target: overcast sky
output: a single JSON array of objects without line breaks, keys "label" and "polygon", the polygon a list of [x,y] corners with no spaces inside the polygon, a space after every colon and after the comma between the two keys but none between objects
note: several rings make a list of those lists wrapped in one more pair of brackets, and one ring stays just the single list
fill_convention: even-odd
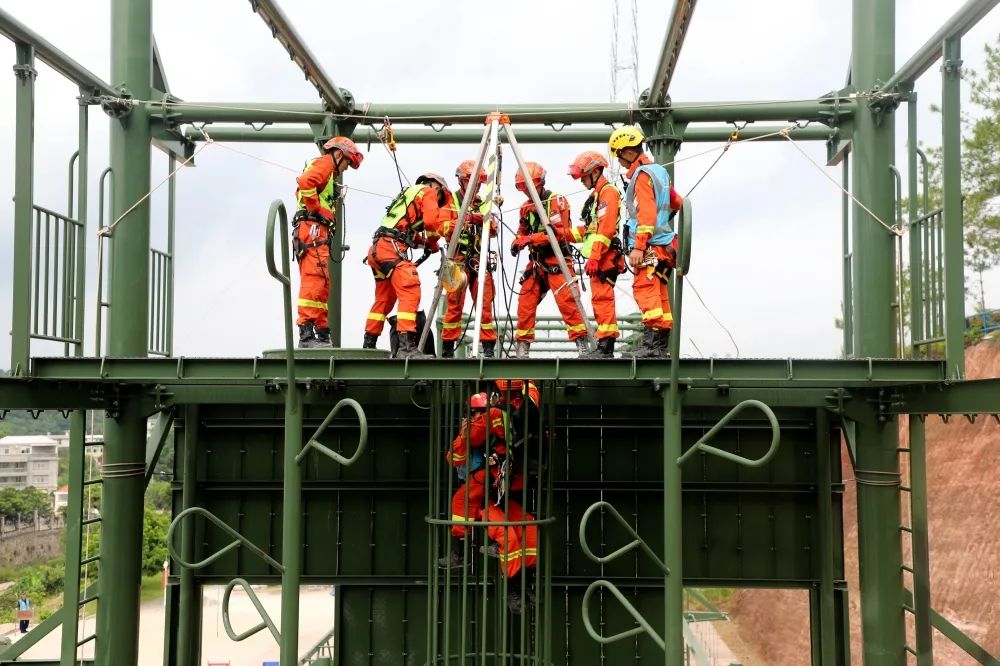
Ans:
[{"label": "overcast sky", "polygon": [[[610,97],[611,5],[610,0],[485,3],[384,1],[371,10],[331,10],[330,2],[288,0],[283,7],[334,80],[362,102],[541,103],[606,102]],[[695,217],[691,281],[715,316],[733,333],[742,357],[835,357],[840,352],[841,250],[840,192],[790,145],[757,143],[732,148],[692,195]],[[262,245],[267,206],[276,197],[293,206],[295,173],[212,145],[178,175],[175,354],[191,356],[252,356],[282,343],[281,291],[265,270]],[[812,98],[843,86],[850,52],[850,2],[798,3],[764,0],[755,3],[699,2],[670,91],[675,102]],[[154,2],[154,29],[172,93],[188,101],[315,102],[316,94],[246,2]],[[34,203],[65,212],[67,159],[76,148],[77,89],[45,66],[38,64]],[[61,0],[4,0],[4,8],[109,83],[109,2],[68,3]],[[344,345],[358,347],[374,291],[370,270],[360,262],[389,199],[353,191],[347,202],[349,253],[345,261]],[[15,76],[8,70],[0,116],[0,200],[0,261],[0,331],[10,330]],[[910,0],[898,3],[897,66],[906,60],[964,0]],[[690,290],[685,300],[683,352],[694,355],[735,356],[734,344]],[[639,0],[639,90],[649,86],[671,2]],[[475,146],[399,146],[399,161],[410,179],[428,169],[450,176],[460,160],[473,157]],[[347,174],[347,185],[392,197],[398,189],[395,171],[384,149],[372,145],[361,170]],[[526,156],[548,168],[550,189],[568,194],[580,188],[564,172],[578,151],[605,146],[523,146]],[[941,120],[927,109],[941,98],[937,65],[918,81],[920,141],[939,145]],[[97,220],[97,175],[107,164],[108,119],[97,109],[91,109],[90,226]],[[296,171],[316,152],[311,145],[240,144],[235,147]],[[983,45],[1000,35],[1000,11],[995,11],[963,39],[965,65],[981,66]],[[683,195],[716,158],[712,154],[677,164],[677,188]],[[153,245],[165,250],[166,187],[153,194]],[[629,1],[621,0],[623,11],[619,49],[621,63],[631,60]],[[636,311],[629,283],[623,280],[618,295],[618,314]],[[508,158],[504,191],[509,209],[520,204]],[[897,160],[905,175],[905,114],[899,114]],[[986,304],[1000,306],[1000,275],[990,273]],[[154,150],[153,185],[166,175],[166,156]],[[421,269],[427,307],[433,282],[434,259]],[[86,326],[88,355],[93,353],[93,297],[90,293]],[[92,291],[96,269],[93,234],[88,232],[91,254],[86,278]],[[631,72],[621,72],[618,100],[631,96]],[[0,368],[8,365],[10,339],[0,335]],[[14,44],[0,39],[0,57],[15,62]],[[34,342],[33,354],[61,353],[61,347]],[[816,161],[826,161],[823,144],[805,146]],[[687,157],[712,146],[690,143],[679,154]],[[570,195],[574,219],[586,195]]]}]

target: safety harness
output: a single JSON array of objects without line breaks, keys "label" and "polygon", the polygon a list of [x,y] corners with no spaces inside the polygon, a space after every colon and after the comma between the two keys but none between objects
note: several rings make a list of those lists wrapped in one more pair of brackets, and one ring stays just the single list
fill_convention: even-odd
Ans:
[{"label": "safety harness", "polygon": [[[428,186],[421,184],[404,188],[386,208],[386,215],[372,237],[373,246],[369,254],[362,260],[371,268],[376,280],[388,279],[400,262],[413,260],[409,251],[417,247],[415,235],[423,230],[423,220],[419,217],[419,210],[416,204],[416,197]],[[389,238],[397,258],[386,261],[376,260],[375,246],[381,238]],[[408,222],[407,228],[404,232],[396,227],[405,218]],[[370,259],[375,260],[375,266]]]},{"label": "safety harness", "polygon": [[[593,191],[585,202],[581,211],[580,219],[586,226],[583,245],[580,251],[581,256],[589,259],[593,244],[598,238],[598,204],[601,194],[606,187],[614,187],[610,182],[606,182],[600,189]],[[616,254],[615,261],[611,268],[596,273],[600,279],[613,285],[616,283],[618,276],[627,271],[626,267],[624,247],[620,237],[616,235],[607,240],[608,250]],[[602,236],[600,240],[606,240]]]}]

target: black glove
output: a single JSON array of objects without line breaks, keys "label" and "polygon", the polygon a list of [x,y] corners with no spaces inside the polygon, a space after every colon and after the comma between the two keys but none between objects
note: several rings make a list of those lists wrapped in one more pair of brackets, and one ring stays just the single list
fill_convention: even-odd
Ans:
[{"label": "black glove", "polygon": [[515,257],[516,257],[520,254],[521,248],[516,245],[517,244],[512,244],[510,248],[511,255]]}]

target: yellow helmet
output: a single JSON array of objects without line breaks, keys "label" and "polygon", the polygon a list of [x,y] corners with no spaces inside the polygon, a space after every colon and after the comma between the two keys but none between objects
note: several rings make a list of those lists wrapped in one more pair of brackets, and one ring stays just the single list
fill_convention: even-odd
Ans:
[{"label": "yellow helmet", "polygon": [[615,158],[621,149],[629,147],[640,147],[645,138],[641,130],[638,126],[630,125],[625,125],[613,132],[610,137],[608,144],[611,155]]}]

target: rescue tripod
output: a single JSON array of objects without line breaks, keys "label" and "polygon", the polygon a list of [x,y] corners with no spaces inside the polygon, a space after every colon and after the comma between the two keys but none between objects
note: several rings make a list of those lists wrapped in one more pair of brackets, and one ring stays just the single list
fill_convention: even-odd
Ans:
[{"label": "rescue tripod", "polygon": [[[501,144],[498,133],[502,125],[518,166],[524,174],[528,172],[508,116],[500,113],[491,113],[486,119],[487,126],[480,143],[473,175],[480,173],[486,160],[487,182],[480,211],[483,215],[480,251],[480,266],[477,275],[478,289],[474,306],[475,320],[471,357],[480,357],[480,339],[485,282],[490,247],[491,229],[494,219],[499,220],[500,203],[498,187]],[[588,349],[592,348],[595,338],[593,326],[583,307],[579,285],[571,274],[540,196],[532,181],[526,177],[525,182],[530,197],[541,220],[558,265],[586,327],[588,338]],[[456,223],[448,243],[440,274],[444,275],[446,265],[454,260],[468,213],[474,198],[474,188],[468,187],[463,198]],[[436,312],[442,295],[443,285],[439,278],[429,312]],[[422,330],[417,347],[422,350],[429,333],[433,320],[429,316]]]}]

